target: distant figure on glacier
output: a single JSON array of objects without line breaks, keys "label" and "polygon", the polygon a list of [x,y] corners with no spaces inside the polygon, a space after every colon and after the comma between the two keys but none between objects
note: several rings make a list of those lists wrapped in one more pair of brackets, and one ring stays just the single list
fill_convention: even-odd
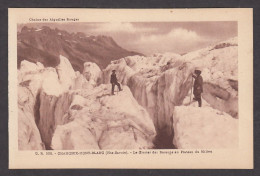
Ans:
[{"label": "distant figure on glacier", "polygon": [[192,76],[195,80],[193,87],[193,92],[194,96],[193,100],[198,101],[198,104],[200,108],[202,104],[201,98],[201,94],[203,91],[203,79],[201,75],[200,76],[201,72],[199,69],[195,69],[194,73],[196,74],[192,74]]},{"label": "distant figure on glacier", "polygon": [[121,91],[122,91],[121,87],[117,80],[117,78],[115,72],[117,71],[113,70],[112,71],[110,82],[112,85],[112,95],[116,95],[114,93],[114,89],[115,85],[117,85],[120,92]]}]

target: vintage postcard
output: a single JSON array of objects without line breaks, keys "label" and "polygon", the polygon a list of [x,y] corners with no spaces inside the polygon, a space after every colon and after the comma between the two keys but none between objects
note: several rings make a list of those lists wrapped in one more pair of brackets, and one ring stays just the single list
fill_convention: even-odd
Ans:
[{"label": "vintage postcard", "polygon": [[58,168],[164,168],[175,169],[179,168],[190,169],[198,168],[207,169],[211,168],[253,169],[253,9],[101,9],[76,9],[10,8],[9,13],[9,165],[9,169]]}]

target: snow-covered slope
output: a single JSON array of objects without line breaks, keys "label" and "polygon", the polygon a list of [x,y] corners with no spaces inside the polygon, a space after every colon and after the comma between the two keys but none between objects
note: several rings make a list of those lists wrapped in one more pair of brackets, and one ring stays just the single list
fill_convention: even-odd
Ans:
[{"label": "snow-covered slope", "polygon": [[229,115],[225,113],[206,106],[201,108],[184,106],[179,106],[174,109],[173,119],[174,137],[173,141],[174,145],[178,148],[185,149],[213,149],[230,148],[234,148],[238,147],[238,120],[233,118]]}]

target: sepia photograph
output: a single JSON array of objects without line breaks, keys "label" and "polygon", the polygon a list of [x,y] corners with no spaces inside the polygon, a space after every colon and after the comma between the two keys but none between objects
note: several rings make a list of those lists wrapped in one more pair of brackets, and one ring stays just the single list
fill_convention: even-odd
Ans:
[{"label": "sepia photograph", "polygon": [[18,107],[18,140],[19,150],[49,150],[116,149],[188,149],[205,148],[209,149],[238,147],[238,64],[237,22],[230,21],[226,22],[175,22],[103,23],[67,23],[55,25],[55,23],[36,23],[18,24],[17,37]]},{"label": "sepia photograph", "polygon": [[[186,159],[188,155],[215,155],[214,151],[238,151],[242,148],[240,143],[251,146],[250,120],[253,120],[249,112],[246,117],[241,102],[245,97],[241,92],[241,75],[249,78],[248,68],[238,66],[246,61],[239,60],[241,45],[238,20],[232,19],[212,20],[208,18],[201,20],[186,19],[166,20],[159,18],[152,20],[133,20],[126,18],[122,20],[83,20],[79,17],[54,15],[53,17],[34,16],[29,13],[25,20],[19,20],[18,14],[11,32],[15,43],[10,44],[15,51],[12,58],[13,81],[11,94],[15,97],[12,104],[15,116],[9,116],[9,125],[13,124],[9,131],[12,135],[11,144],[14,151],[20,153],[29,152],[35,156],[44,155],[74,155],[73,151],[80,151],[75,155],[104,155],[115,154],[132,157],[143,154],[147,155],[185,155]],[[241,132],[247,129],[248,139],[248,144],[241,137]],[[249,122],[247,128],[241,127],[241,119]],[[248,106],[253,104],[248,98]],[[248,59],[249,64],[253,61]],[[175,14],[170,11],[170,15]]]}]

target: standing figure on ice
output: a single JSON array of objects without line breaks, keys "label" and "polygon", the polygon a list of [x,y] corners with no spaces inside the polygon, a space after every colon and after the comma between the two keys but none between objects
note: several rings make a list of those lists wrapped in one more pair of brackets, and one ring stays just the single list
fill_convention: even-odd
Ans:
[{"label": "standing figure on ice", "polygon": [[114,93],[114,88],[116,84],[117,86],[120,92],[121,91],[122,91],[121,87],[117,80],[116,73],[115,75],[115,70],[112,70],[112,72],[110,82],[112,85],[112,95],[116,95]]},{"label": "standing figure on ice", "polygon": [[200,108],[202,104],[201,98],[201,94],[203,91],[203,79],[201,75],[200,76],[201,72],[199,69],[195,69],[194,73],[196,74],[192,74],[192,76],[195,80],[193,87],[193,92],[194,96],[193,100],[198,101],[198,104]]}]

